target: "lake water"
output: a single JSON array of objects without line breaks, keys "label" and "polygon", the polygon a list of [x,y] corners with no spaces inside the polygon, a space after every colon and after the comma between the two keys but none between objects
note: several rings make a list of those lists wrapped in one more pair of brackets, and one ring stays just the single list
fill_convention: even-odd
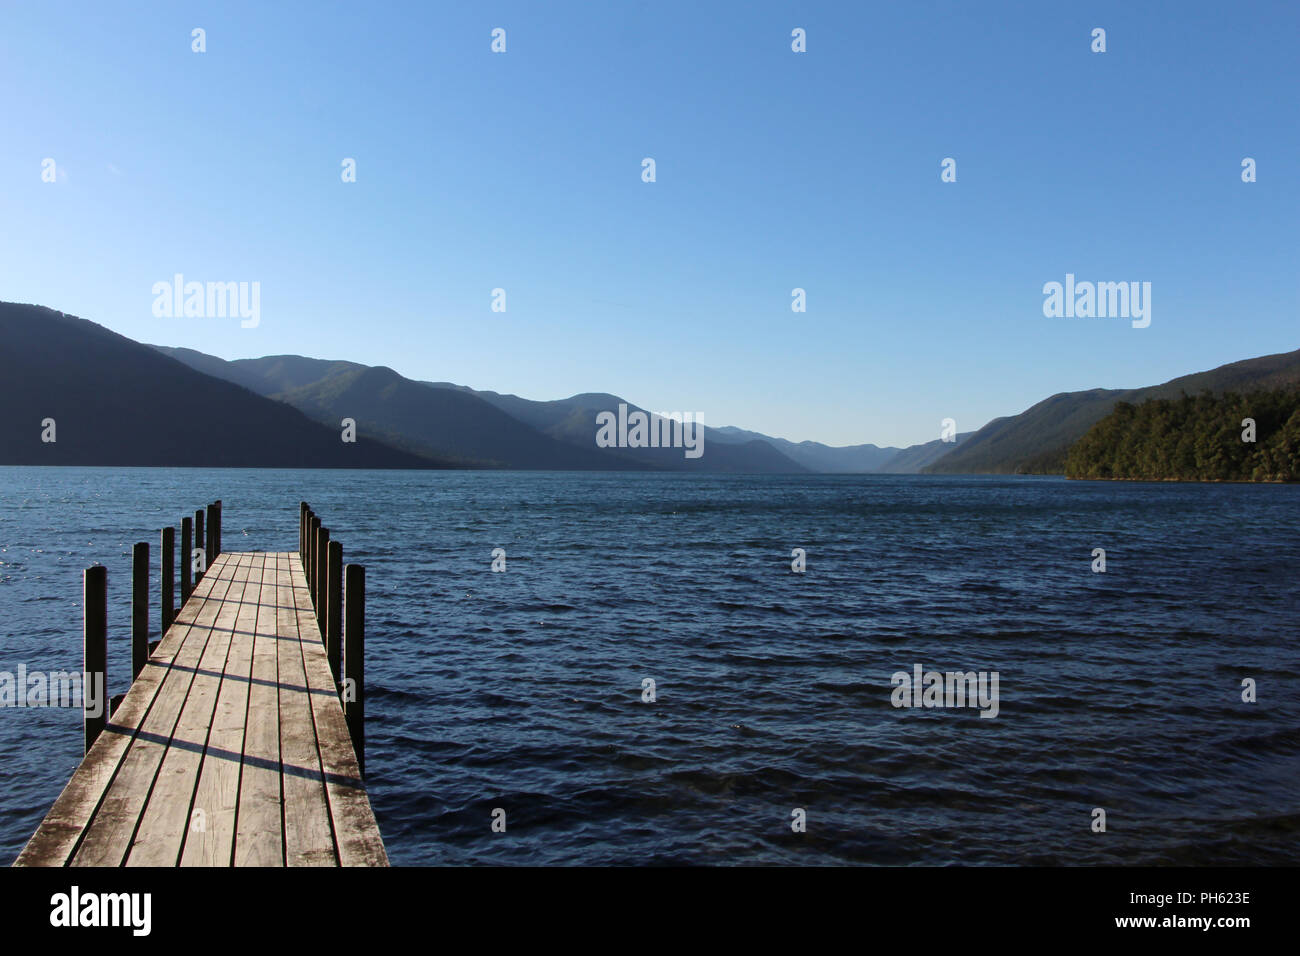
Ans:
[{"label": "lake water", "polygon": [[[97,560],[109,566],[110,692],[125,691],[129,673],[130,544],[144,539],[156,550],[159,527],[221,497],[225,550],[296,549],[298,501],[309,500],[353,561],[367,565],[367,787],[394,864],[905,864],[1300,863],[1300,486],[1085,483],[1057,479],[924,476],[706,476],[630,474],[0,468],[0,671],[81,669],[80,571]],[[13,860],[81,759],[80,710],[0,708],[0,858]],[[891,674],[923,670],[998,672],[999,711],[991,720],[972,708],[894,708]],[[806,549],[806,573],[791,573],[791,549]],[[490,832],[495,807],[507,810],[507,832]],[[807,833],[791,832],[793,809],[806,810]],[[1107,832],[1092,832],[1093,808],[1107,810]],[[1244,678],[1257,681],[1258,702],[1242,702]],[[1092,572],[1093,548],[1106,549],[1106,573]],[[505,548],[507,571],[492,573],[492,550]],[[656,702],[642,702],[643,678],[656,681]]]}]

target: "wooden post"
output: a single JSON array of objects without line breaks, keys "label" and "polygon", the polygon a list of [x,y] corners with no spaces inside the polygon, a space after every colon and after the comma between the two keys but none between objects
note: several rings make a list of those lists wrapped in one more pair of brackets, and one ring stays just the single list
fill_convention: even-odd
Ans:
[{"label": "wooden post", "polygon": [[[195,511],[194,520],[194,537],[193,548],[201,550],[205,549],[204,529],[204,511],[200,509]],[[194,581],[196,588],[204,572],[196,571]],[[205,560],[205,571],[207,565]]]},{"label": "wooden post", "polygon": [[310,567],[311,557],[311,548],[313,539],[312,522],[315,517],[314,512],[309,508],[305,516],[305,520],[303,530],[303,549],[302,558],[304,574],[308,573]]},{"label": "wooden post", "polygon": [[193,519],[187,516],[182,519],[181,530],[180,562],[181,566],[181,597],[182,605],[187,601],[192,590],[191,575],[191,564],[192,534]]},{"label": "wooden post", "polygon": [[132,681],[138,677],[148,659],[148,599],[149,577],[149,545],[145,542],[138,542],[133,547],[132,598]]},{"label": "wooden post", "polygon": [[165,634],[175,616],[174,602],[175,590],[174,558],[175,554],[175,529],[171,527],[162,528],[161,539],[160,566],[161,574],[161,622],[160,637]]},{"label": "wooden post", "polygon": [[222,518],[223,516],[221,499],[217,499],[213,505],[214,510],[215,526],[211,533],[213,553],[213,561],[222,554]]},{"label": "wooden post", "polygon": [[308,537],[308,565],[305,570],[308,576],[309,592],[314,610],[317,601],[316,586],[316,575],[317,555],[316,551],[317,537],[317,532],[320,526],[320,517],[313,515]]},{"label": "wooden post", "polygon": [[343,703],[345,718],[353,744],[360,770],[364,778],[364,635],[365,569],[362,565],[350,564],[345,567],[345,588],[344,607],[346,618],[344,633],[344,690]]},{"label": "wooden post", "polygon": [[312,598],[314,607],[314,597],[311,593],[312,589],[312,552],[314,544],[314,527],[315,517],[314,513],[309,511],[307,517],[307,522],[305,530],[303,568],[308,584],[309,594]]},{"label": "wooden post", "polygon": [[316,559],[316,569],[317,577],[315,586],[317,598],[315,609],[318,626],[323,642],[326,631],[326,603],[327,599],[326,578],[328,559],[329,530],[324,527],[320,527],[317,532]]},{"label": "wooden post", "polygon": [[300,559],[305,556],[305,546],[306,524],[310,509],[307,502],[303,501],[300,504],[300,519],[299,523],[300,543]]},{"label": "wooden post", "polygon": [[339,684],[341,669],[342,616],[343,582],[342,578],[343,562],[342,546],[339,541],[331,540],[328,544],[327,556],[326,617],[325,637],[327,656],[336,685]]},{"label": "wooden post", "polygon": [[[106,682],[107,632],[106,568],[100,564],[86,569],[83,575],[83,735],[84,749],[87,754],[107,722],[108,697]],[[92,698],[97,698],[98,703],[92,708]],[[92,689],[97,681],[98,694]]]},{"label": "wooden post", "polygon": [[313,601],[314,607],[314,595],[312,595],[312,552],[314,545],[314,529],[316,516],[309,510],[305,531],[303,567],[304,573],[307,579],[309,594]]},{"label": "wooden post", "polygon": [[216,558],[215,546],[218,527],[217,508],[216,504],[208,504],[207,509],[206,558],[205,566],[210,569]]}]

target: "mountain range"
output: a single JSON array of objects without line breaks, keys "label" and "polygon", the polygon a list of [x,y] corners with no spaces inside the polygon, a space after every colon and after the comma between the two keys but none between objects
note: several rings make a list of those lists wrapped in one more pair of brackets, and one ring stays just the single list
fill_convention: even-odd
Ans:
[{"label": "mountain range", "polygon": [[597,415],[627,403],[629,412],[643,409],[614,395],[589,393],[553,401],[535,401],[443,383],[422,382],[406,378],[388,368],[286,355],[228,361],[191,350],[157,347],[158,351],[207,374],[235,382],[267,398],[286,403],[323,422],[337,423],[344,417],[356,418],[359,427],[393,446],[418,454],[451,459],[464,467],[571,470],[682,470],[743,473],[801,472],[808,470],[760,439],[714,442],[713,430],[705,428],[705,455],[689,459],[682,448],[597,448]]},{"label": "mountain range", "polygon": [[[996,419],[977,431],[903,448],[864,444],[838,447],[810,441],[796,442],[730,426],[703,427],[705,455],[692,459],[680,448],[597,448],[598,415],[626,404],[629,411],[647,411],[611,393],[585,393],[547,402],[449,383],[407,379],[389,367],[287,355],[229,361],[189,349],[144,345],[82,319],[37,306],[0,302],[0,398],[7,412],[0,424],[0,464],[192,465],[413,468],[465,467],[564,470],[658,470],[745,473],[1062,473],[1067,450],[1120,401],[1132,403],[1199,392],[1246,391],[1300,386],[1300,351],[1251,359],[1140,389],[1099,389],[1055,395],[1014,416]],[[356,421],[357,442],[340,441],[344,418]],[[56,421],[57,441],[45,441],[44,420]]]},{"label": "mountain range", "polygon": [[36,306],[0,303],[0,460],[0,464],[29,465],[426,468],[454,466],[451,461],[417,456],[363,436],[354,443],[342,443],[339,430],[313,420],[293,406],[267,399],[221,378],[197,373],[188,366],[92,322]]},{"label": "mountain range", "polygon": [[1053,395],[1015,416],[996,419],[977,431],[964,445],[923,468],[930,473],[1063,473],[1068,450],[1121,401],[1136,405],[1151,399],[1170,399],[1207,392],[1215,395],[1300,387],[1300,350],[1234,362],[1205,372],[1184,375],[1159,385],[1133,389],[1097,389]]},{"label": "mountain range", "polygon": [[[688,468],[693,463],[654,449],[593,449],[597,413],[631,403],[608,393],[588,393],[552,401],[540,401],[443,382],[415,382],[389,369],[288,356],[227,361],[187,350],[160,349],[199,370],[243,384],[262,395],[284,401],[318,419],[336,421],[347,409],[362,410],[390,443],[424,454],[435,454],[472,464],[527,468]],[[864,444],[838,447],[810,441],[795,442],[731,426],[705,428],[707,454],[693,464],[701,471],[860,473],[1063,473],[1067,450],[1121,401],[1132,403],[1201,392],[1245,391],[1300,385],[1300,350],[1233,363],[1145,388],[1091,390],[1053,395],[1015,416],[996,419],[979,430],[903,448]],[[496,410],[506,421],[490,418],[483,405]],[[464,435],[446,433],[459,419]],[[555,444],[540,446],[536,436],[550,438]],[[460,396],[462,404],[454,406],[450,396]]]}]

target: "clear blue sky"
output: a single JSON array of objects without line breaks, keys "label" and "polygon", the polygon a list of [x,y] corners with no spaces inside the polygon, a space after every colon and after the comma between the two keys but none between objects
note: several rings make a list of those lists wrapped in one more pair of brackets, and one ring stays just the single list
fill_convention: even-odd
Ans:
[{"label": "clear blue sky", "polygon": [[[387,365],[412,378],[445,380],[542,399],[607,390],[653,409],[699,411],[707,424],[735,424],[788,438],[903,445],[936,438],[946,416],[964,432],[1065,389],[1146,385],[1242,358],[1300,348],[1300,2],[1116,3],[345,3],[3,3],[0,14],[0,298],[51,305],[145,342],[192,347],[230,359],[288,352]],[[1045,319],[1042,286],[1070,272],[1085,280],[1152,282],[1152,326],[1134,330],[1125,319]],[[261,326],[243,330],[236,319],[154,318],[152,285],[179,272],[189,280],[261,282]],[[807,313],[790,312],[791,288],[807,289]],[[358,182],[340,182],[342,158],[357,159]],[[1090,52],[1092,28],[1107,29],[1107,53]],[[957,183],[940,182],[942,158],[957,159]],[[506,288],[508,312],[490,312],[492,288]],[[490,52],[492,28],[507,30],[507,53]],[[1242,183],[1240,161],[1255,158],[1259,182]],[[807,53],[790,51],[792,28],[807,30]],[[191,53],[192,28],[206,29],[207,53]],[[641,159],[656,159],[657,183],[641,182]],[[61,172],[54,185],[39,178],[47,156]]]}]

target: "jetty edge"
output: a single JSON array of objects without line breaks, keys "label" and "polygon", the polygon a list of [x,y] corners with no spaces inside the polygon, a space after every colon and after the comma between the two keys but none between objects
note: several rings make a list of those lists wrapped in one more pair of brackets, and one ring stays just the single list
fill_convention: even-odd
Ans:
[{"label": "jetty edge", "polygon": [[[181,520],[181,607],[174,611],[175,528],[162,529],[160,565],[160,641],[148,642],[149,545],[140,542],[132,549],[132,684],[125,694],[110,700],[83,692],[84,758],[13,866],[388,866],[387,854],[364,785],[364,566],[342,564],[343,550],[305,501],[300,503],[298,552],[224,552],[221,547],[222,503],[217,501]],[[96,564],[83,573],[84,682],[105,682],[107,653],[106,568]]]}]

